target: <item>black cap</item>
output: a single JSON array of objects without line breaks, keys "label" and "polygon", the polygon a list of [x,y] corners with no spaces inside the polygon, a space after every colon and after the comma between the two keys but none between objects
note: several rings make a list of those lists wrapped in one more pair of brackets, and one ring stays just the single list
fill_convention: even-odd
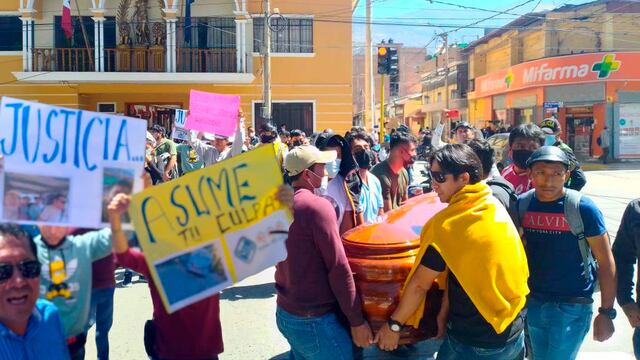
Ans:
[{"label": "black cap", "polygon": [[543,120],[540,124],[540,128],[544,131],[544,129],[550,129],[552,132],[552,134],[556,134],[560,132],[561,131],[561,127],[559,121],[552,117],[551,118],[547,118]]},{"label": "black cap", "polygon": [[467,122],[465,121],[461,121],[463,122],[459,122],[454,129],[454,131],[455,131],[460,128],[465,128],[474,129],[474,127]]},{"label": "black cap", "polygon": [[558,162],[564,164],[568,169],[570,165],[569,159],[566,154],[563,150],[555,146],[543,146],[534,152],[527,161],[526,164],[527,168],[531,168],[535,162]]}]

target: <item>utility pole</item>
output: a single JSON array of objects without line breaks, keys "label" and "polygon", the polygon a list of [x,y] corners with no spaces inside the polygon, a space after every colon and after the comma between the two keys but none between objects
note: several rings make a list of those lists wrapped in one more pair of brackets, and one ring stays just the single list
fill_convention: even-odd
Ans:
[{"label": "utility pole", "polygon": [[385,129],[384,122],[385,119],[384,116],[385,109],[384,104],[384,84],[385,86],[384,80],[385,76],[384,74],[380,74],[381,81],[380,86],[380,111],[379,134],[379,142],[380,144],[384,144]]},{"label": "utility pole", "polygon": [[272,119],[272,108],[271,85],[271,72],[270,74],[271,66],[271,41],[270,12],[270,0],[263,0],[264,15],[263,38],[263,48],[262,46],[263,54],[263,103],[262,116],[267,123]]},{"label": "utility pole", "polygon": [[[445,89],[445,110],[449,111],[450,104],[449,97],[449,54],[448,37],[448,33],[445,32],[442,36],[444,41],[444,53],[445,79],[444,83]],[[449,120],[445,124],[445,129],[443,133],[448,139],[450,131],[450,127],[451,125]],[[445,115],[445,111],[441,115],[443,118]],[[440,120],[444,122],[444,118]]]},{"label": "utility pole", "polygon": [[370,120],[372,128],[374,119],[373,112],[371,106],[374,95],[371,90],[372,88],[372,75],[373,71],[372,62],[371,31],[371,0],[366,0],[366,21],[365,44],[365,71],[364,92],[365,96],[364,101],[364,109],[363,124],[366,128]]}]

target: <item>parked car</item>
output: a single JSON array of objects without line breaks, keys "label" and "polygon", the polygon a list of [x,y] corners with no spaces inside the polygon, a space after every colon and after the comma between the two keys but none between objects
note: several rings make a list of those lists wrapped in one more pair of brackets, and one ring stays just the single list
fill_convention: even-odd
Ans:
[{"label": "parked car", "polygon": [[512,162],[508,155],[509,147],[509,133],[499,133],[493,135],[487,139],[488,143],[491,145],[495,152],[496,162],[497,167],[501,171],[508,165]]}]

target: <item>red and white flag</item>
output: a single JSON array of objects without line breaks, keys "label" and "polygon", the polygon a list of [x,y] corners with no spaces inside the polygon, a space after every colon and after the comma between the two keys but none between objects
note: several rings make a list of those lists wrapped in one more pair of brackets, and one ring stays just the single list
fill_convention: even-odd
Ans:
[{"label": "red and white flag", "polygon": [[70,1],[72,0],[62,0],[63,7],[62,11],[61,26],[66,38],[71,38],[71,37],[73,33],[71,17],[71,8]]}]

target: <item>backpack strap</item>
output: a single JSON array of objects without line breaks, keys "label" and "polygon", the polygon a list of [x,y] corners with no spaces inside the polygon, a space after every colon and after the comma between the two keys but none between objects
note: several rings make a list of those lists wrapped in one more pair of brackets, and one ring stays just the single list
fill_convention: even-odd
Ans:
[{"label": "backpack strap", "polygon": [[588,281],[590,277],[590,268],[592,264],[595,264],[588,242],[584,233],[584,224],[580,212],[580,201],[582,197],[581,193],[577,191],[569,189],[565,189],[565,195],[564,214],[572,233],[578,238],[578,246],[582,258],[584,271],[584,276]]},{"label": "backpack strap", "polygon": [[522,230],[522,224],[525,214],[527,210],[535,193],[534,188],[525,193],[518,197],[516,213],[516,218],[517,222],[516,227],[520,230]]},{"label": "backpack strap", "polygon": [[508,193],[510,201],[513,203],[513,202],[517,201],[518,198],[515,192],[511,186],[502,182],[492,180],[488,180],[486,184],[491,187],[495,186],[499,187],[503,189]]}]

